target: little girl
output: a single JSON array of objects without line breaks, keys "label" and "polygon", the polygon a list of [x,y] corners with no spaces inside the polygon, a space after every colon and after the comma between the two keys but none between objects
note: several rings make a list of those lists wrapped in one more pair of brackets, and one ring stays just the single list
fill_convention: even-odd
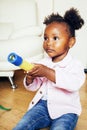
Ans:
[{"label": "little girl", "polygon": [[84,25],[84,21],[80,16],[77,10],[78,9],[71,8],[70,10],[66,11],[64,17],[60,16],[57,12],[56,14],[52,13],[52,14],[45,18],[44,23],[46,26],[44,33],[44,38],[43,47],[45,51],[48,55],[48,57],[46,57],[38,63],[35,63],[33,69],[27,73],[25,78],[24,79],[24,85],[27,90],[32,91],[37,91],[36,95],[35,96],[31,102],[28,110],[26,113],[17,125],[13,130],[40,130],[41,128],[50,127],[50,130],[74,130],[81,112],[81,106],[79,94],[79,90],[83,84],[85,80],[84,68],[83,67],[80,62],[75,59],[71,56],[69,52],[70,48],[72,48],[76,41],[75,36],[75,30],[79,29]]}]

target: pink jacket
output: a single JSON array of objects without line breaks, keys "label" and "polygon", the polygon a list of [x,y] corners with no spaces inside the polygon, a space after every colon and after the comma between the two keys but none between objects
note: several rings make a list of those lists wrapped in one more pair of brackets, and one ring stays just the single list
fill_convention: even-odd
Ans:
[{"label": "pink jacket", "polygon": [[26,82],[26,76],[24,79],[24,85],[26,89],[30,91],[34,91],[38,90],[35,96],[31,102],[29,106],[29,110],[30,109],[42,98],[46,91],[47,91],[47,104],[49,113],[51,118],[53,119],[59,117],[64,114],[69,113],[75,113],[79,115],[81,114],[81,105],[80,101],[79,90],[83,84],[85,80],[85,76],[84,69],[80,62],[79,62],[73,58],[72,58],[70,54],[68,53],[66,57],[61,61],[57,63],[53,63],[50,57],[46,58],[45,58],[40,62],[39,63],[43,64],[49,67],[54,69],[56,74],[56,83],[51,82],[51,81],[44,77],[42,78],[39,77],[35,78],[33,83],[28,86],[27,87],[25,80]]}]

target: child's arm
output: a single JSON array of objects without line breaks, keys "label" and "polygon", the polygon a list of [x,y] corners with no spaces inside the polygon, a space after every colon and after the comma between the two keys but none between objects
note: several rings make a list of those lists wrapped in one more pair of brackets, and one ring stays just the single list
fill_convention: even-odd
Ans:
[{"label": "child's arm", "polygon": [[52,69],[44,65],[40,64],[34,64],[34,65],[33,69],[29,71],[29,74],[33,76],[34,77],[45,77],[49,80],[50,80],[55,83],[55,70]]},{"label": "child's arm", "polygon": [[23,82],[24,84],[24,86],[27,90],[32,91],[36,91],[41,87],[42,81],[39,77],[37,77],[34,79],[30,76],[28,76],[26,75]]}]

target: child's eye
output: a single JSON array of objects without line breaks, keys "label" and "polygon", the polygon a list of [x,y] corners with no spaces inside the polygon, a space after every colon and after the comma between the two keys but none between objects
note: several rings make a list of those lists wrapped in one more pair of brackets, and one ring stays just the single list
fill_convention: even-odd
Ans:
[{"label": "child's eye", "polygon": [[58,37],[56,36],[52,38],[55,40],[58,40]]},{"label": "child's eye", "polygon": [[46,37],[44,37],[44,41],[45,41],[49,38]]}]

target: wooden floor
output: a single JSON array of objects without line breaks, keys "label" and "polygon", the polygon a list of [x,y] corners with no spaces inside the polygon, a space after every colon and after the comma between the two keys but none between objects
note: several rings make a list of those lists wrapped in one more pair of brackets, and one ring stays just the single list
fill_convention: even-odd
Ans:
[{"label": "wooden floor", "polygon": [[[35,93],[27,91],[24,87],[23,85],[23,81],[24,75],[23,71],[18,70],[18,71],[15,72],[14,79],[16,85],[17,83],[18,88],[14,90],[12,89],[10,84],[7,78],[0,77],[0,105],[2,105],[6,107],[11,108],[11,111],[8,111],[0,110],[0,130],[12,130],[12,129],[20,119],[27,110],[28,106],[28,105],[30,101],[33,97]],[[77,126],[75,130],[87,130],[87,77],[86,80],[80,91],[81,101],[83,110],[78,122]]]}]

